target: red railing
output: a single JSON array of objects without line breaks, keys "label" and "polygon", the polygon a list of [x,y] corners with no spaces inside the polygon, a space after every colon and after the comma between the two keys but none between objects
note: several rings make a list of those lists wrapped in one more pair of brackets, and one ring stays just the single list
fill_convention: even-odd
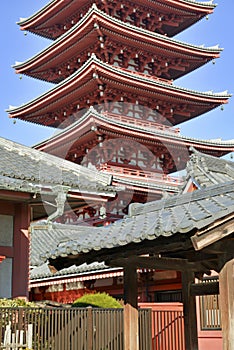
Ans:
[{"label": "red railing", "polygon": [[147,74],[137,71],[130,70],[122,67],[117,67],[120,69],[127,72],[127,73],[131,73],[135,75],[136,75],[149,79],[160,82],[165,83],[171,85],[173,84],[173,80],[172,80],[161,78]]},{"label": "red railing", "polygon": [[184,335],[184,324],[183,315],[182,311],[152,311],[152,329],[154,330],[152,342],[153,342],[153,350],[174,350],[176,349],[185,350],[184,338],[183,333]]},{"label": "red railing", "polygon": [[179,303],[142,303],[139,307],[145,308],[147,307],[151,309],[152,319],[152,350],[185,350],[184,329],[183,304]]},{"label": "red railing", "polygon": [[177,186],[183,183],[183,180],[177,177],[173,177],[168,175],[147,171],[141,170],[122,167],[114,166],[106,164],[101,165],[96,168],[101,171],[111,173],[111,174],[126,177],[132,177],[140,179],[144,178],[145,180],[153,182],[154,181],[165,183],[167,183],[171,185]]},{"label": "red railing", "polygon": [[168,132],[176,134],[178,134],[180,133],[180,129],[178,128],[173,128],[169,126],[161,124],[154,122],[143,120],[138,119],[125,116],[113,113],[105,112],[101,113],[109,118],[114,119],[127,124],[138,126],[147,127],[147,128],[159,130]]}]

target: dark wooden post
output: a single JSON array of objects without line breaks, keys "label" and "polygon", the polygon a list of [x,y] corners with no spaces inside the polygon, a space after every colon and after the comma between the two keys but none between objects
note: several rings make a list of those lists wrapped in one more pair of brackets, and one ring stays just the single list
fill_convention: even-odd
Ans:
[{"label": "dark wooden post", "polygon": [[223,346],[223,350],[234,350],[234,258],[226,263],[220,272],[219,279],[220,300],[221,318],[222,324]]},{"label": "dark wooden post", "polygon": [[190,288],[192,284],[193,282],[194,284],[194,273],[188,270],[189,271],[183,271],[182,274],[182,288],[183,306],[184,318],[185,340],[185,346],[186,350],[198,350],[198,339],[197,329],[196,306],[196,301],[195,296],[192,296],[190,292]]},{"label": "dark wooden post", "polygon": [[139,340],[138,319],[138,306],[137,299],[138,295],[137,288],[137,271],[135,266],[131,265],[124,268],[124,297],[125,301],[124,310],[124,350],[139,350]]}]

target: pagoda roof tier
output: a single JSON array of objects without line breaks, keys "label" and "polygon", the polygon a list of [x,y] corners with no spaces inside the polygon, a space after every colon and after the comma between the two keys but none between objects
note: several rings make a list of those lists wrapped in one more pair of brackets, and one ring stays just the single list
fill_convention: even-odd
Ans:
[{"label": "pagoda roof tier", "polygon": [[[234,140],[227,141],[215,140],[203,140],[191,138],[180,135],[178,129],[169,128],[152,122],[138,120],[134,118],[104,113],[98,113],[94,108],[90,108],[81,118],[71,125],[50,138],[34,146],[36,148],[45,152],[57,155],[62,155],[73,161],[83,158],[88,152],[87,159],[94,159],[93,154],[98,153],[100,149],[119,147],[118,143],[110,141],[114,139],[120,139],[120,146],[125,147],[123,140],[126,140],[126,147],[130,146],[131,140],[145,146],[150,153],[145,156],[149,159],[153,156],[165,158],[165,164],[162,160],[162,168],[166,173],[184,169],[189,157],[191,145],[202,152],[216,156],[221,156],[234,151]],[[140,179],[149,182],[160,182],[165,184],[167,180],[175,185],[175,179],[166,179],[164,175],[145,171],[141,173],[137,170],[128,165],[120,164],[116,167],[110,165],[111,160],[107,151],[108,155],[104,160],[104,167],[100,164],[99,169],[110,173],[119,178]]]},{"label": "pagoda roof tier", "polygon": [[114,18],[97,9],[95,4],[92,7],[81,20],[63,35],[56,40],[44,50],[26,61],[21,63],[17,63],[13,66],[17,73],[24,74],[40,79],[56,83],[60,82],[82,66],[92,53],[95,52],[96,56],[101,60],[108,63],[143,72],[167,79],[176,79],[201,66],[212,59],[218,58],[222,49],[217,46],[210,47],[198,46],[184,43],[150,31],[137,27]]},{"label": "pagoda roof tier", "polygon": [[112,66],[97,59],[95,55],[93,55],[82,67],[70,76],[45,93],[23,105],[16,107],[10,107],[7,111],[11,118],[16,118],[44,125],[56,127],[65,127],[64,121],[70,122],[67,118],[83,108],[87,108],[91,105],[104,104],[110,102],[126,102],[146,106],[157,112],[156,115],[157,120],[161,119],[165,123],[169,122],[170,124],[175,125],[200,115],[228,102],[230,95],[226,92],[212,93],[214,92],[200,92],[179,87],[161,79],[137,72],[132,72],[122,68]]},{"label": "pagoda roof tier", "polygon": [[61,0],[52,0],[45,6],[28,18],[21,19],[18,23],[22,30],[26,30],[47,38],[56,39],[69,29],[80,20],[93,4],[96,4],[99,9],[104,11],[112,16],[140,27],[172,37],[190,26],[214,11],[215,6],[212,1],[200,2],[193,0],[159,0],[155,1],[147,0],[127,0],[123,1],[113,0],[69,0],[65,1]]}]

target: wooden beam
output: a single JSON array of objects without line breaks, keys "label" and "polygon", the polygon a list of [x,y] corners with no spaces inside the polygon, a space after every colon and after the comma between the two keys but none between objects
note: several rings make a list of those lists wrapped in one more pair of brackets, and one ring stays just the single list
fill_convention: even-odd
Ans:
[{"label": "wooden beam", "polygon": [[219,282],[217,281],[213,281],[215,282],[199,283],[192,283],[191,286],[190,291],[190,295],[194,296],[207,295],[214,295],[219,294]]},{"label": "wooden beam", "polygon": [[105,261],[106,265],[114,267],[122,267],[126,266],[129,262],[133,263],[139,268],[169,270],[185,271],[189,269],[197,274],[198,278],[202,277],[204,274],[209,275],[211,274],[211,270],[218,270],[215,268],[213,262],[210,267],[204,266],[204,264],[200,262],[190,262],[186,259],[166,258],[149,258],[149,261],[147,261],[147,258],[141,258],[133,257],[128,259],[126,258],[122,258],[114,260],[109,260]]},{"label": "wooden beam", "polygon": [[172,236],[169,240],[168,237],[160,237],[156,239],[151,241],[145,240],[142,242],[137,244],[135,243],[130,243],[125,246],[121,247],[115,247],[111,249],[102,249],[99,254],[95,250],[94,257],[89,253],[93,261],[97,261],[97,257],[101,261],[108,261],[110,257],[114,260],[121,258],[127,258],[130,256],[140,256],[146,254],[156,255],[159,254],[164,254],[176,253],[180,252],[183,254],[188,250],[194,249],[191,241],[190,237],[183,235],[181,238],[181,235],[175,235],[176,237]]},{"label": "wooden beam", "polygon": [[203,262],[209,260],[209,261],[216,260],[217,258],[217,253],[214,253],[206,250],[208,249],[206,248],[200,251],[194,251],[194,249],[193,249],[188,252],[187,250],[184,254],[184,258],[186,258],[191,262]]},{"label": "wooden beam", "polygon": [[204,230],[198,231],[195,235],[191,237],[191,240],[193,244],[195,250],[200,250],[232,234],[233,232],[233,227],[234,221],[233,214],[234,216],[233,212],[232,214],[225,218],[226,219],[221,219],[216,222]]},{"label": "wooden beam", "polygon": [[185,346],[186,350],[198,350],[198,338],[197,329],[196,308],[196,303],[195,296],[192,296],[190,291],[191,289],[191,284],[194,283],[194,273],[190,271],[184,271],[182,274],[182,290],[183,306],[184,316],[185,338]]},{"label": "wooden beam", "polygon": [[20,192],[7,190],[1,190],[0,197],[0,199],[9,200],[20,202],[29,201],[32,197],[31,198],[31,193],[24,192]]},{"label": "wooden beam", "polygon": [[234,331],[233,333],[234,327],[234,258],[226,263],[220,272],[219,276],[220,290],[220,302],[221,314],[222,324],[223,346],[223,350],[234,350]]},{"label": "wooden beam", "polygon": [[193,271],[198,271],[198,264],[196,263],[190,262],[186,259],[172,258],[166,258],[164,257],[160,258],[156,257],[142,257],[132,256],[134,257],[124,258],[119,258],[112,260],[112,259],[107,262],[108,266],[118,267],[122,267],[126,266],[130,263],[135,265],[136,267],[141,268],[157,269],[170,270],[184,271],[189,269]]},{"label": "wooden beam", "polygon": [[124,309],[124,350],[139,350],[139,341],[138,318],[138,295],[137,274],[137,270],[135,266],[130,264],[124,268],[124,303],[125,301]]},{"label": "wooden beam", "polygon": [[234,238],[232,237],[228,237],[227,239],[216,242],[208,247],[203,249],[204,254],[205,253],[207,252],[208,254],[211,253],[215,254],[232,253],[234,252]]}]

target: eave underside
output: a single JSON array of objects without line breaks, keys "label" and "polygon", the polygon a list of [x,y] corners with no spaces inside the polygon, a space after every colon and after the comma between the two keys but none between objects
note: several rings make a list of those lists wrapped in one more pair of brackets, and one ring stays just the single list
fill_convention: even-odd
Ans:
[{"label": "eave underside", "polygon": [[121,21],[113,21],[110,16],[105,16],[102,12],[95,10],[91,10],[84,21],[83,20],[73,29],[69,31],[68,35],[63,37],[63,40],[58,40],[41,53],[22,64],[15,66],[16,73],[25,74],[35,78],[57,83],[70,76],[73,72],[77,70],[89,59],[90,55],[94,52],[101,61],[128,69],[170,80],[178,78],[201,66],[211,60],[219,57],[219,49],[207,50],[194,46],[185,44],[175,41],[166,40],[162,37],[149,33],[125,26]]},{"label": "eave underside", "polygon": [[207,247],[197,251],[195,250],[191,241],[191,237],[195,235],[195,231],[191,231],[189,235],[178,234],[170,237],[160,237],[154,241],[145,241],[140,244],[130,243],[127,246],[110,249],[102,249],[98,251],[89,252],[89,254],[69,255],[66,257],[59,257],[55,259],[49,259],[49,263],[58,270],[68,267],[75,264],[79,265],[83,263],[102,262],[111,267],[128,267],[130,264],[139,268],[149,268],[167,270],[187,271],[191,270],[196,273],[198,278],[205,274],[209,275],[213,269],[219,273],[226,261],[233,259],[234,239],[233,233],[228,237],[222,241],[211,242]]},{"label": "eave underside", "polygon": [[[124,69],[113,67],[100,61],[96,58],[92,57],[82,68],[57,86],[38,98],[20,107],[8,110],[10,117],[17,118],[44,125],[63,128],[70,124],[79,110],[92,106],[99,105],[101,109],[111,112],[117,102],[126,104],[144,106],[155,111],[155,117],[157,122],[164,124],[176,125],[190,119],[207,112],[220,105],[228,102],[229,95],[226,93],[217,94],[207,93],[202,93],[177,87],[171,84],[166,83],[158,78],[153,78],[145,74],[130,72]],[[67,118],[71,116],[70,120]]]},{"label": "eave underside", "polygon": [[[203,153],[215,156],[222,156],[234,150],[234,143],[229,143],[191,139],[181,136],[176,129],[168,128],[157,130],[161,126],[156,124],[144,121],[144,127],[141,122],[131,118],[123,117],[124,121],[114,119],[112,115],[101,116],[96,112],[88,114],[81,120],[75,123],[73,127],[69,127],[54,137],[36,146],[39,150],[56,155],[77,163],[87,165],[92,164],[101,170],[120,176],[133,178],[142,177],[147,181],[152,181],[150,172],[154,171],[165,174],[184,169],[191,153],[190,147],[192,146]],[[135,168],[138,162],[142,162],[141,166],[142,174]],[[137,148],[140,154],[135,155]],[[153,179],[157,182],[157,176]],[[166,179],[162,180],[165,184]],[[109,168],[105,168],[108,164]],[[176,183],[173,179],[172,183]]]},{"label": "eave underside", "polygon": [[213,12],[215,5],[206,5],[201,3],[187,2],[179,2],[175,4],[170,1],[160,1],[154,2],[142,0],[135,2],[126,0],[124,4],[118,1],[115,2],[111,1],[102,2],[101,0],[91,0],[87,1],[82,0],[78,1],[70,1],[65,3],[62,1],[54,1],[46,6],[29,18],[20,22],[21,29],[30,31],[37,34],[51,39],[55,39],[72,27],[89,9],[95,2],[98,8],[115,17],[135,25],[144,27],[149,30],[155,31],[163,34],[167,33],[168,36],[172,37],[195,23],[203,17]]}]

